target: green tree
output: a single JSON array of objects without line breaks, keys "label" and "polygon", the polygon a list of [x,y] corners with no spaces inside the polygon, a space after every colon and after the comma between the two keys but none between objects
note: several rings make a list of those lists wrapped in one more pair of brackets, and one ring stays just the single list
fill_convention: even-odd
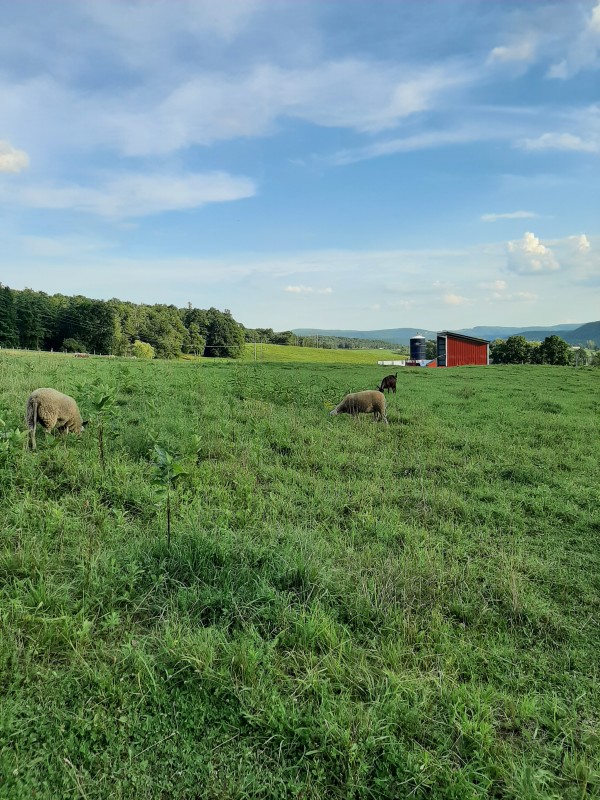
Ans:
[{"label": "green tree", "polygon": [[64,352],[70,353],[83,352],[87,352],[85,345],[73,338],[68,338],[63,341],[61,348]]},{"label": "green tree", "polygon": [[529,363],[530,357],[530,348],[528,343],[524,336],[520,335],[512,336],[507,338],[504,349],[505,363],[515,364],[522,363]]},{"label": "green tree", "polygon": [[287,346],[295,344],[296,338],[292,331],[281,331],[273,334],[272,341],[274,344],[285,345]]},{"label": "green tree", "polygon": [[199,326],[195,323],[191,323],[187,331],[188,336],[185,345],[185,351],[193,354],[197,356],[204,352],[206,341],[205,337],[201,333]]},{"label": "green tree", "polygon": [[181,311],[181,316],[184,326],[189,330],[192,324],[197,325],[201,335],[205,338],[207,334],[209,325],[209,316],[207,311],[193,307],[189,302],[187,308]]},{"label": "green tree", "polygon": [[426,340],[426,346],[425,359],[435,359],[437,356],[437,340]]},{"label": "green tree", "polygon": [[154,348],[148,343],[139,340],[135,340],[131,348],[133,354],[136,358],[146,360],[150,360],[154,358],[155,354]]},{"label": "green tree", "polygon": [[139,329],[139,337],[152,345],[157,357],[169,359],[178,357],[182,351],[182,346],[187,334],[186,330],[178,310],[175,306],[159,305],[145,307],[145,313]]},{"label": "green tree", "polygon": [[27,288],[26,290],[20,291],[16,291],[14,295],[17,324],[19,339],[19,345],[24,348],[33,349],[38,349],[43,342],[45,334],[44,318],[44,314],[41,301],[38,295]]},{"label": "green tree", "polygon": [[573,357],[569,344],[557,335],[546,337],[540,346],[541,363],[552,365],[568,365],[572,363]]},{"label": "green tree", "polygon": [[17,317],[13,293],[9,287],[0,284],[0,346],[5,347],[14,347],[18,346],[19,338],[17,324]]},{"label": "green tree", "polygon": [[221,312],[211,307],[208,313],[210,319],[204,355],[208,357],[238,358],[242,355],[244,344],[244,335],[243,328],[234,320],[229,312]]}]

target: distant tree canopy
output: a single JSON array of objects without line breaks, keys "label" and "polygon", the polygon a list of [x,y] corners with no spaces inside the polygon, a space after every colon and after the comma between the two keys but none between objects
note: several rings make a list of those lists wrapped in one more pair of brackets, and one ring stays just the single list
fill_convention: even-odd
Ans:
[{"label": "distant tree canopy", "polygon": [[235,320],[227,309],[220,311],[216,308],[198,309],[189,304],[183,309],[164,304],[140,305],[113,298],[107,301],[92,299],[82,296],[49,295],[29,289],[13,290],[0,284],[0,347],[18,347],[32,349],[77,351],[127,356],[139,353],[139,343],[149,345],[157,358],[175,358],[184,353],[214,357],[236,358],[242,356],[244,342],[262,342],[286,346],[293,345],[331,349],[392,349],[388,341],[314,335],[301,337],[288,330],[277,332],[270,328],[247,329]]},{"label": "distant tree canopy", "polygon": [[542,343],[534,342],[528,342],[523,335],[510,336],[505,340],[498,339],[493,342],[490,348],[491,361],[497,364],[533,364],[568,365],[573,363],[573,352],[568,343],[556,335],[547,336]]},{"label": "distant tree canopy", "polygon": [[172,305],[139,305],[114,299],[106,301],[90,299],[82,296],[49,295],[29,289],[13,290],[0,284],[0,347],[19,347],[32,349],[61,350],[69,352],[82,351],[119,355],[136,355],[140,357],[176,358],[183,352],[233,358],[241,356],[244,339],[244,328],[233,319],[230,312],[212,308],[205,310],[193,308],[190,303],[186,309],[179,309]]},{"label": "distant tree canopy", "polygon": [[[322,349],[370,349],[403,350],[404,348],[396,346],[387,341],[369,339],[340,337],[311,334],[300,336],[291,331],[276,332],[269,328],[258,328],[252,329],[244,328],[245,341],[249,343],[258,342],[290,346],[318,347]],[[407,353],[409,348],[405,348]]]}]

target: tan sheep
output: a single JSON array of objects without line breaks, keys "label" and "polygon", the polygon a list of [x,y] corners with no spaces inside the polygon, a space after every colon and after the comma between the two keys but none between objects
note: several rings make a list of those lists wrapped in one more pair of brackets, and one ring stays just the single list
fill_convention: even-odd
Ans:
[{"label": "tan sheep", "polygon": [[47,433],[51,431],[56,427],[60,433],[69,432],[80,433],[87,423],[82,420],[76,401],[71,397],[51,388],[39,388],[31,393],[27,401],[26,416],[26,423],[29,429],[29,444],[32,450],[36,449],[35,434],[38,421]]},{"label": "tan sheep", "polygon": [[386,403],[384,393],[374,390],[367,390],[347,395],[337,407],[330,412],[330,415],[336,415],[342,413],[346,413],[355,416],[360,413],[373,413],[375,421],[382,420],[389,425],[386,415]]}]

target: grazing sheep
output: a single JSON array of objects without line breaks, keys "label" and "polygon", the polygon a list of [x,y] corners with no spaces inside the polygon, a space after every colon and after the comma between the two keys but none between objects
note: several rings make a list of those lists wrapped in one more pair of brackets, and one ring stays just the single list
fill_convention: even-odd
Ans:
[{"label": "grazing sheep", "polygon": [[347,395],[337,407],[330,412],[330,415],[336,415],[342,413],[346,413],[355,416],[360,413],[373,413],[374,417],[374,421],[382,420],[389,425],[386,415],[386,404],[385,397],[381,391],[367,390]]},{"label": "grazing sheep", "polygon": [[378,386],[378,391],[383,392],[386,388],[388,391],[391,389],[395,395],[396,393],[397,372],[395,375],[389,375],[383,378],[379,387]]},{"label": "grazing sheep", "polygon": [[76,401],[71,397],[51,388],[39,388],[31,393],[27,401],[26,416],[26,423],[29,429],[29,444],[32,450],[36,449],[35,435],[37,421],[41,424],[45,431],[50,433],[56,426],[60,433],[67,432],[80,433],[87,423],[82,420]]}]

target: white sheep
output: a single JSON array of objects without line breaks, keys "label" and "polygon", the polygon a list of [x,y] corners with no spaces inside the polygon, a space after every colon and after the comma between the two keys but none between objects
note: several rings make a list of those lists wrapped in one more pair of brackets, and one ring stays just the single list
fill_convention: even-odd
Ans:
[{"label": "white sheep", "polygon": [[376,390],[367,390],[347,395],[337,407],[330,412],[330,415],[336,415],[342,413],[346,413],[355,416],[360,413],[373,413],[375,421],[382,420],[389,425],[386,415],[386,403],[384,394]]},{"label": "white sheep", "polygon": [[26,423],[29,429],[29,443],[32,450],[36,450],[35,432],[38,420],[47,433],[56,427],[60,433],[69,432],[80,433],[87,423],[82,420],[76,401],[71,397],[51,388],[39,388],[32,392],[27,400],[26,415]]}]

